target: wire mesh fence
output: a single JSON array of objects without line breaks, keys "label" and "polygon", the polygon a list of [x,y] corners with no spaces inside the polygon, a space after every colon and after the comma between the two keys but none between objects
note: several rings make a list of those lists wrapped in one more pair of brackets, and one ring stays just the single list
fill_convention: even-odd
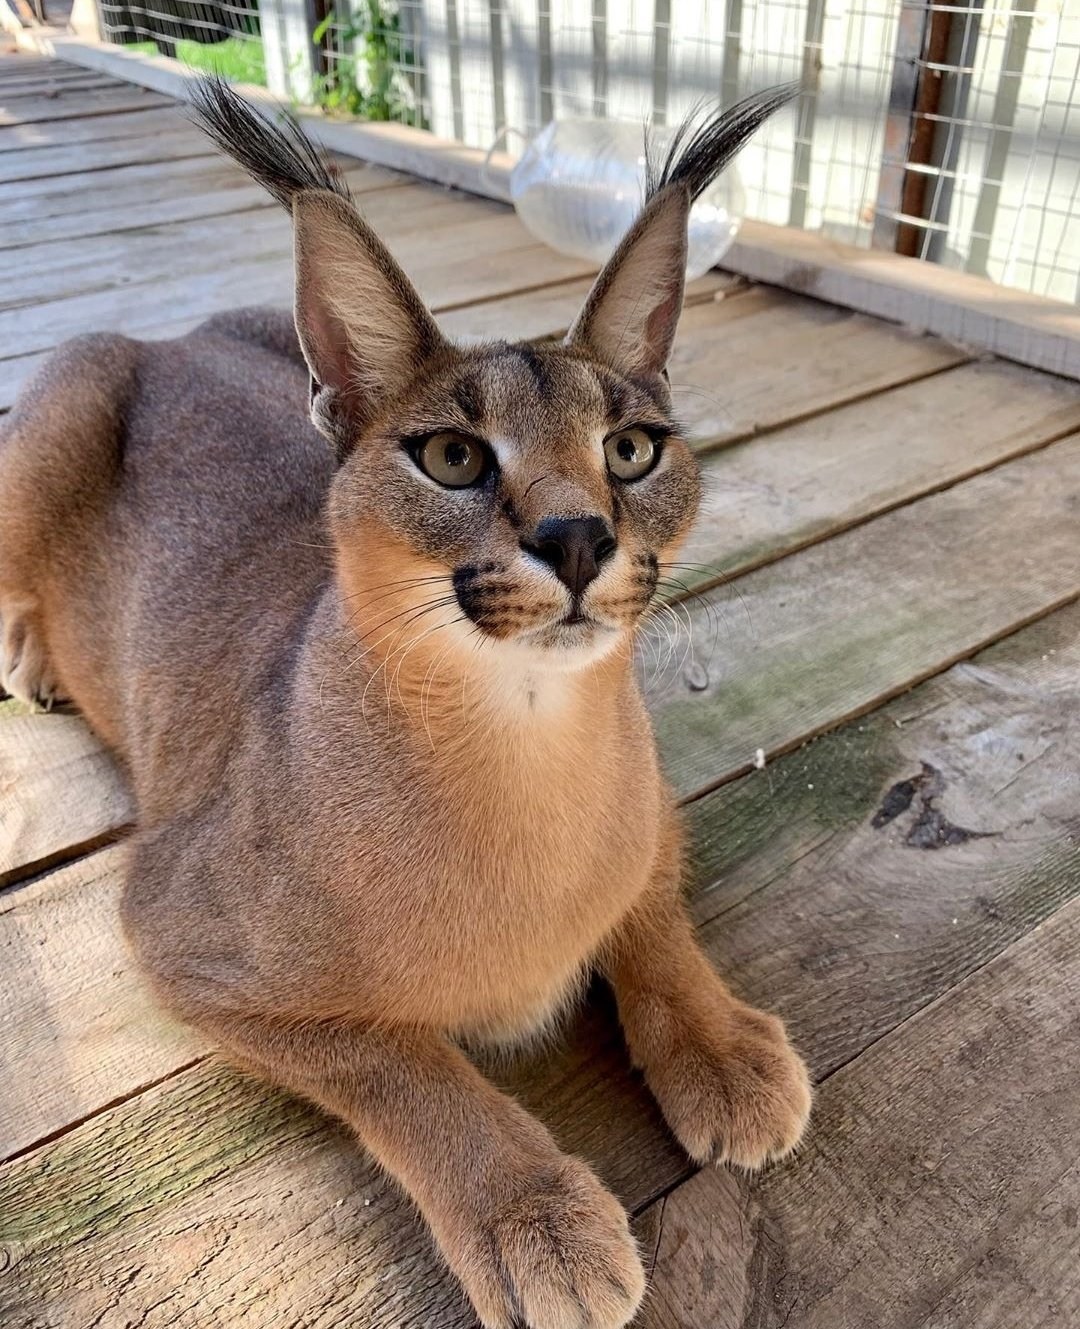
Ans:
[{"label": "wire mesh fence", "polygon": [[740,166],[751,218],[819,230],[850,243],[893,250],[990,277],[1000,283],[1073,302],[1080,300],[1080,0],[532,0],[99,0],[104,34],[113,41],[144,42],[186,61],[340,113],[412,124],[479,148],[504,143],[513,150],[555,117],[604,116],[671,123],[704,98],[727,102],[766,84],[797,79],[803,89],[793,111],[769,124],[744,151]]},{"label": "wire mesh fence", "polygon": [[260,0],[128,0],[99,0],[99,14],[103,34],[109,41],[181,59],[194,67],[217,70],[236,81],[266,83],[260,17]]}]

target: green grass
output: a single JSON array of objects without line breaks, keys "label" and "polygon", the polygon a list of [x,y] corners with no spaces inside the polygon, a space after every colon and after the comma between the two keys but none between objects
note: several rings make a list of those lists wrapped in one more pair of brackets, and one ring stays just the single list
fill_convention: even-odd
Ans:
[{"label": "green grass", "polygon": [[[189,40],[179,40],[176,44],[176,59],[195,69],[219,74],[230,81],[266,85],[263,47],[260,39],[231,37],[219,43],[205,44]],[[154,42],[147,41],[126,45],[125,50],[154,55],[159,51]]]}]

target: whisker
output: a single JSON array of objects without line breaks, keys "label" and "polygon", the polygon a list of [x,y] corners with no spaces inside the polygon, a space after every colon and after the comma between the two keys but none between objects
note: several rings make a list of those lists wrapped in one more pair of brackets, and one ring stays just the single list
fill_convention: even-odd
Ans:
[{"label": "whisker", "polygon": [[361,595],[371,592],[383,590],[390,587],[412,586],[425,583],[445,581],[449,583],[452,579],[448,572],[447,574],[429,575],[381,583],[380,585],[353,592],[343,598],[348,599],[354,599]]},{"label": "whisker", "polygon": [[377,667],[368,679],[361,701],[361,711],[366,723],[366,697],[372,685],[380,673],[385,670],[393,658],[397,648],[396,644],[405,630],[413,623],[428,613],[445,606],[452,601],[448,598],[425,606],[417,611],[403,624],[385,634],[369,647],[362,649],[347,661],[343,676],[346,677],[364,656],[368,655],[387,637],[393,637],[393,644]]},{"label": "whisker", "polygon": [[387,625],[405,616],[417,611],[456,601],[456,595],[447,595],[432,601],[428,601],[422,606],[410,606],[386,618],[363,634],[355,633],[356,640],[361,643],[374,632]]},{"label": "whisker", "polygon": [[409,655],[416,648],[428,637],[442,628],[451,625],[448,623],[441,623],[428,628],[406,645],[400,656],[397,667],[391,681],[388,670],[386,676],[387,686],[386,691],[388,708],[387,713],[388,724],[393,691],[396,690],[404,710],[409,714],[405,700],[400,688],[400,677],[403,666]]},{"label": "whisker", "polygon": [[732,590],[739,600],[752,634],[756,637],[751,614],[745,600],[735,581],[735,574],[716,565],[674,562],[664,562],[657,565],[661,567],[683,569],[702,573],[712,579],[708,585],[691,589],[688,598],[697,598],[722,587]]}]

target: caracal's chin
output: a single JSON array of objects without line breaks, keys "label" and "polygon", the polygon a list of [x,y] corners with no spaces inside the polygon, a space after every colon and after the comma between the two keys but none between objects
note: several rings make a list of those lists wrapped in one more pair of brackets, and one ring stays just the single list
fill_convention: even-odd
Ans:
[{"label": "caracal's chin", "polygon": [[628,637],[625,627],[616,627],[591,618],[580,621],[560,620],[529,632],[507,643],[529,659],[534,667],[561,673],[574,673],[594,665],[608,656]]}]

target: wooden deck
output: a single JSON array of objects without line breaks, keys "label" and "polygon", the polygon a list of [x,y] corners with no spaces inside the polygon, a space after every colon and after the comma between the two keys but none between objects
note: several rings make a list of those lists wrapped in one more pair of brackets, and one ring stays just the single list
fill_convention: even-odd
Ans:
[{"label": "wooden deck", "polygon": [[[997,362],[843,310],[715,274],[694,284],[671,372],[699,444],[710,498],[687,560],[722,565],[726,575],[683,610],[695,638],[652,674],[648,696],[668,769],[686,805],[696,854],[692,906],[705,946],[742,995],[784,1014],[820,1085],[812,1130],[797,1159],[756,1179],[690,1168],[626,1065],[613,1015],[599,994],[550,1056],[496,1072],[631,1206],[651,1273],[647,1329],[1062,1329],[1080,1324],[1080,542],[1080,385]],[[222,1066],[198,1038],[153,1009],[119,937],[116,912],[129,803],[110,762],[75,715],[26,715],[11,701],[0,708],[0,1315],[5,1329],[454,1328],[473,1321],[406,1202],[336,1124]],[[289,302],[289,221],[207,143],[166,99],[54,61],[0,58],[0,409],[59,339],[96,327],[162,337],[236,303]],[[587,286],[587,266],[537,246],[506,208],[357,163],[341,163],[361,203],[453,334],[543,335],[566,327]]]}]

